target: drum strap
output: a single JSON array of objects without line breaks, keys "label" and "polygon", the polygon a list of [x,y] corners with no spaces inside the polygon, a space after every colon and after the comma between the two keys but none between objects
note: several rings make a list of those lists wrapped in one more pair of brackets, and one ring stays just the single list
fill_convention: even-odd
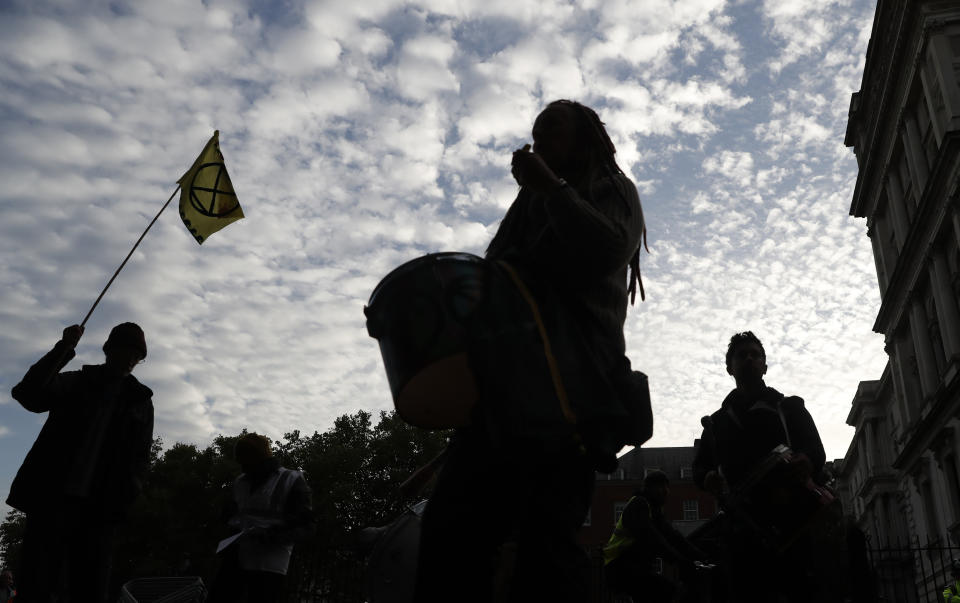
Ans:
[{"label": "drum strap", "polygon": [[560,402],[561,410],[567,422],[575,425],[577,418],[569,402],[566,390],[563,384],[557,361],[553,353],[551,344],[536,301],[513,267],[505,261],[500,260],[496,263],[504,268],[515,284],[530,308],[542,340],[545,355],[556,393]]},{"label": "drum strap", "polygon": [[777,410],[779,418],[784,430],[786,441],[786,445],[792,448],[792,444],[790,436],[790,432],[783,412],[782,404],[782,400],[777,401]]}]

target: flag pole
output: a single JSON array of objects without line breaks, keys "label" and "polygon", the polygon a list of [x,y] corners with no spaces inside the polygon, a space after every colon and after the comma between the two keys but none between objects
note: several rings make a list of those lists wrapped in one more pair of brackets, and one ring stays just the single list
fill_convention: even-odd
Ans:
[{"label": "flag pole", "polygon": [[80,324],[83,327],[106,292],[125,265],[147,233],[162,213],[167,207],[180,188],[179,182],[177,187],[160,210],[146,228],[108,282]]}]

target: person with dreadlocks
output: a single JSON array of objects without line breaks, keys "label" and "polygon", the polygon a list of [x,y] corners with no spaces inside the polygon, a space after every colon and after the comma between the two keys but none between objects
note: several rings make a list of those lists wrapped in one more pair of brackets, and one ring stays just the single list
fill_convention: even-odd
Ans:
[{"label": "person with dreadlocks", "polygon": [[[446,459],[423,516],[415,601],[587,601],[590,563],[574,538],[590,507],[595,469],[610,471],[616,466],[616,452],[627,442],[640,444],[652,435],[652,420],[644,375],[629,368],[623,331],[628,304],[644,294],[639,273],[639,249],[645,238],[645,223],[636,187],[614,161],[615,148],[596,112],[579,103],[562,99],[549,104],[534,121],[531,146],[526,144],[512,154],[512,173],[520,189],[485,254],[494,266],[507,266],[529,290],[549,338],[558,368],[549,391],[537,390],[536,382],[552,383],[530,369],[533,358],[551,354],[546,341],[524,358],[519,344],[484,356],[494,368],[481,366],[476,370],[491,378],[485,381],[473,423],[458,429],[447,450]],[[621,432],[623,425],[635,425],[630,434]]]}]

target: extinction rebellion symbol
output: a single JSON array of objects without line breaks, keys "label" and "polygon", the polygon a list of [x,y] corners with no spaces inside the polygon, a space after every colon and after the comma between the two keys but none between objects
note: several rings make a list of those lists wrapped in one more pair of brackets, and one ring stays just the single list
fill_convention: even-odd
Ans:
[{"label": "extinction rebellion symbol", "polygon": [[[222,162],[220,163],[207,163],[201,164],[195,173],[190,187],[189,200],[192,207],[201,214],[208,217],[219,218],[226,216],[238,208],[239,204],[228,175]],[[213,181],[212,187],[197,186],[198,179],[201,183]],[[204,174],[204,170],[216,170],[215,174],[208,172]],[[218,196],[222,197],[218,204]]]}]

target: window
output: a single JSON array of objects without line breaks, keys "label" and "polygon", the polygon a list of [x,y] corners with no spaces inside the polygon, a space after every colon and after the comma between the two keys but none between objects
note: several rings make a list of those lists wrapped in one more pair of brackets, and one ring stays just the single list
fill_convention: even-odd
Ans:
[{"label": "window", "polygon": [[680,479],[692,479],[693,473],[692,466],[681,466],[680,471]]},{"label": "window", "polygon": [[951,288],[957,299],[960,299],[960,250],[959,245],[954,238],[948,244],[948,248],[946,252],[947,261]]},{"label": "window", "polygon": [[682,500],[683,517],[681,518],[685,521],[695,521],[700,519],[699,510],[699,501],[695,499]]},{"label": "window", "polygon": [[945,98],[940,85],[940,79],[933,71],[928,63],[924,63],[923,67],[929,87],[929,98],[930,104],[933,110],[932,120],[935,126],[942,132],[946,123],[946,111]]},{"label": "window", "polygon": [[942,374],[946,364],[945,348],[943,342],[934,299],[933,291],[929,291],[924,300],[924,308],[926,315],[928,336],[930,340],[935,359],[938,375]]},{"label": "window", "polygon": [[907,160],[907,155],[901,144],[899,156],[899,160],[896,165],[899,178],[904,205],[908,215],[908,220],[912,225],[917,209],[917,194],[914,189],[912,177],[909,168]]},{"label": "window", "polygon": [[623,512],[628,503],[625,502],[618,502],[614,504],[614,520],[613,522],[615,526],[618,523]]},{"label": "window", "polygon": [[926,100],[923,95],[921,90],[915,101],[916,113],[919,134],[921,139],[920,142],[928,168],[932,170],[933,166],[935,162],[938,149],[931,116],[927,107]]},{"label": "window", "polygon": [[885,188],[881,193],[881,198],[880,203],[881,211],[876,215],[877,225],[877,232],[881,244],[883,255],[883,262],[887,271],[888,277],[892,277],[898,258],[899,248],[897,243],[895,230],[896,226],[891,200]]}]

